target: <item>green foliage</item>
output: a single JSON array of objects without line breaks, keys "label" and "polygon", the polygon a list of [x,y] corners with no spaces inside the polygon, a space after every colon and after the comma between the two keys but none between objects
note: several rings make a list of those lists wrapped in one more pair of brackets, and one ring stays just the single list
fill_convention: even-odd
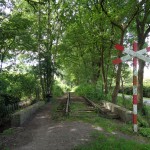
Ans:
[{"label": "green foliage", "polygon": [[120,138],[114,137],[116,136],[109,135],[105,135],[101,133],[100,134],[96,134],[95,136],[95,140],[91,142],[88,144],[76,147],[75,150],[102,150],[100,149],[105,150],[128,150],[130,149],[135,150],[139,149],[137,150],[146,150],[150,149],[150,144],[145,144],[133,141],[133,140],[126,139]]},{"label": "green foliage", "polygon": [[149,124],[147,120],[145,119],[147,118],[143,118],[145,117],[140,114],[138,114],[138,123],[139,127],[148,128],[149,126]]},{"label": "green foliage", "polygon": [[122,96],[123,95],[119,95],[117,99],[117,105],[124,107],[130,110],[132,110],[133,105],[132,102],[131,98],[126,98],[126,96],[124,100]]},{"label": "green foliage", "polygon": [[14,129],[13,128],[9,128],[9,129],[4,130],[2,134],[3,135],[9,136],[10,135],[14,134]]},{"label": "green foliage", "polygon": [[147,84],[147,85],[143,87],[143,96],[146,97],[150,98],[150,85]]},{"label": "green foliage", "polygon": [[142,136],[150,138],[150,128],[141,128],[140,127],[139,132]]},{"label": "green foliage", "polygon": [[143,111],[145,116],[144,116],[147,121],[149,124],[150,127],[150,106],[148,105],[144,105],[143,107]]},{"label": "green foliage", "polygon": [[[9,114],[13,112],[15,109],[10,108],[9,106],[10,105],[12,105],[16,108],[18,108],[18,103],[20,100],[20,99],[11,95],[5,94],[0,94],[0,125],[4,123],[5,122],[10,119],[10,118]],[[7,108],[8,106],[9,108]]]},{"label": "green foliage", "polygon": [[82,96],[84,96],[90,99],[95,100],[100,100],[104,99],[105,96],[104,95],[102,91],[100,91],[102,90],[98,88],[94,85],[90,84],[84,84],[80,85],[76,88],[75,93],[77,93],[77,95]]},{"label": "green foliage", "polygon": [[62,89],[59,85],[55,84],[54,84],[52,88],[52,94],[54,97],[58,97],[63,95],[64,93]]},{"label": "green foliage", "polygon": [[[13,74],[3,73],[2,75],[1,73],[0,80],[1,78],[0,82],[3,84],[0,84],[0,93],[4,95],[2,96],[6,99],[9,99],[9,101],[12,99],[12,102],[14,98],[11,98],[14,97],[19,97],[17,98],[29,97],[33,97],[31,96],[35,97],[35,92],[39,83],[38,82],[37,80],[33,75],[29,74]],[[9,96],[13,96],[11,97]]]},{"label": "green foliage", "polygon": [[[133,87],[129,86],[124,86],[124,94],[131,95],[133,94]],[[119,91],[119,93],[122,93],[123,92],[121,88]]]},{"label": "green foliage", "polygon": [[87,108],[87,107],[84,103],[78,102],[72,102],[70,106],[70,108],[71,112],[72,112],[80,110],[86,110]]},{"label": "green foliage", "polygon": [[[3,118],[4,116],[5,107],[5,103],[4,98],[0,96],[0,118]],[[1,123],[0,122],[0,124],[1,124]]]},{"label": "green foliage", "polygon": [[[143,97],[148,97],[149,99],[150,95],[150,85],[147,84],[146,86],[143,86]],[[124,94],[131,95],[133,94],[133,87],[131,86],[124,86]],[[123,92],[121,88],[119,91],[121,94]]]},{"label": "green foliage", "polygon": [[1,94],[0,96],[1,96],[5,103],[5,107],[6,106],[20,102],[20,99],[17,97],[15,97],[11,95],[5,94]]}]

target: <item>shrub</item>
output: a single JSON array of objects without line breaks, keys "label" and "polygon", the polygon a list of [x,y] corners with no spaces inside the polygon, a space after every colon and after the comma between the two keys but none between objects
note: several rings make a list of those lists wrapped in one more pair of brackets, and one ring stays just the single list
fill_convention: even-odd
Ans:
[{"label": "shrub", "polygon": [[54,84],[52,88],[52,94],[54,97],[58,97],[63,95],[64,93],[62,89],[59,85],[55,84]]},{"label": "shrub", "polygon": [[79,86],[78,86],[75,91],[77,95],[82,96],[84,96],[88,98],[93,100],[97,100],[104,99],[105,96],[104,95],[99,88],[98,89],[95,85],[89,84],[83,84]]},{"label": "shrub", "polygon": [[139,131],[140,134],[146,137],[149,137],[150,139],[150,128],[140,128]]},{"label": "shrub", "polygon": [[16,97],[6,94],[1,94],[0,97],[0,125],[3,124],[3,121],[4,123],[6,119],[8,119],[9,114],[13,112],[11,111],[13,111],[16,109],[12,110],[13,109],[8,110],[6,106],[10,105],[15,104],[15,106],[17,106],[19,101],[20,101],[20,99]]},{"label": "shrub", "polygon": [[143,112],[147,121],[149,124],[150,126],[150,106],[146,105],[144,105],[143,108]]},{"label": "shrub", "polygon": [[[147,97],[150,98],[150,87],[148,86],[144,86],[143,89],[143,97]],[[132,86],[125,86],[124,89],[124,94],[131,95],[133,94],[133,90]],[[119,91],[121,94],[123,92],[121,88]]]},{"label": "shrub", "polygon": [[39,87],[39,82],[34,75],[30,74],[10,74],[5,72],[1,74],[0,79],[0,93],[2,93],[8,95],[13,95],[13,96],[21,98],[26,97],[35,97],[36,93],[37,87]]},{"label": "shrub", "polygon": [[147,127],[145,128],[149,127],[149,124],[145,118],[139,114],[138,115],[138,123],[140,127],[145,127],[143,128]]},{"label": "shrub", "polygon": [[5,106],[11,105],[16,103],[20,102],[20,99],[17,97],[10,95],[6,94],[2,94],[0,95],[4,101]]}]

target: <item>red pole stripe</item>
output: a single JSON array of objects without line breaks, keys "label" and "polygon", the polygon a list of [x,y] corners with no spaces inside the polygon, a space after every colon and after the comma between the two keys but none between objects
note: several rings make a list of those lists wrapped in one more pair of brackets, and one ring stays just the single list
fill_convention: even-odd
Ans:
[{"label": "red pole stripe", "polygon": [[137,95],[133,95],[133,104],[137,104],[138,100],[137,102]]},{"label": "red pole stripe", "polygon": [[147,49],[147,52],[150,52],[150,47],[145,48]]},{"label": "red pole stripe", "polygon": [[136,52],[138,48],[138,46],[136,42],[134,42],[133,45],[133,51]]},{"label": "red pole stripe", "polygon": [[137,124],[137,115],[133,114],[133,124]]}]

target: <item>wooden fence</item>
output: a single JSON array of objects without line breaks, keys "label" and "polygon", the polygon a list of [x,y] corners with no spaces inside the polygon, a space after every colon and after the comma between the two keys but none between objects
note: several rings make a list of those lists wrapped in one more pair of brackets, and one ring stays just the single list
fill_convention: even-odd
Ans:
[{"label": "wooden fence", "polygon": [[18,110],[26,107],[30,105],[31,105],[31,101],[29,100],[30,101],[25,101],[17,103],[11,104],[13,105],[4,106],[3,109],[0,109],[0,126],[3,122],[3,121],[8,119],[11,115],[13,113]]}]

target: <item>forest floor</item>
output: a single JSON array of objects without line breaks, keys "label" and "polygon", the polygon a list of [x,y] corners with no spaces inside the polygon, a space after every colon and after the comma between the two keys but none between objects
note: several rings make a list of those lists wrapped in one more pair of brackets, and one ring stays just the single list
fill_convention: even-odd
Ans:
[{"label": "forest floor", "polygon": [[[0,135],[0,139],[1,145],[0,149],[3,150],[70,150],[75,149],[76,146],[88,143],[89,141],[93,140],[92,133],[97,132],[104,134],[108,136],[109,136],[109,133],[102,130],[102,128],[94,126],[93,124],[84,122],[83,121],[79,121],[71,120],[73,121],[61,120],[54,120],[51,114],[52,114],[52,106],[53,108],[52,102],[48,102],[40,111],[27,123],[24,126],[16,128],[13,128],[13,132],[9,135]],[[129,140],[132,139],[136,139],[135,137],[126,135],[121,133],[117,133],[118,138],[124,138]],[[145,143],[142,139],[140,141]]]}]

